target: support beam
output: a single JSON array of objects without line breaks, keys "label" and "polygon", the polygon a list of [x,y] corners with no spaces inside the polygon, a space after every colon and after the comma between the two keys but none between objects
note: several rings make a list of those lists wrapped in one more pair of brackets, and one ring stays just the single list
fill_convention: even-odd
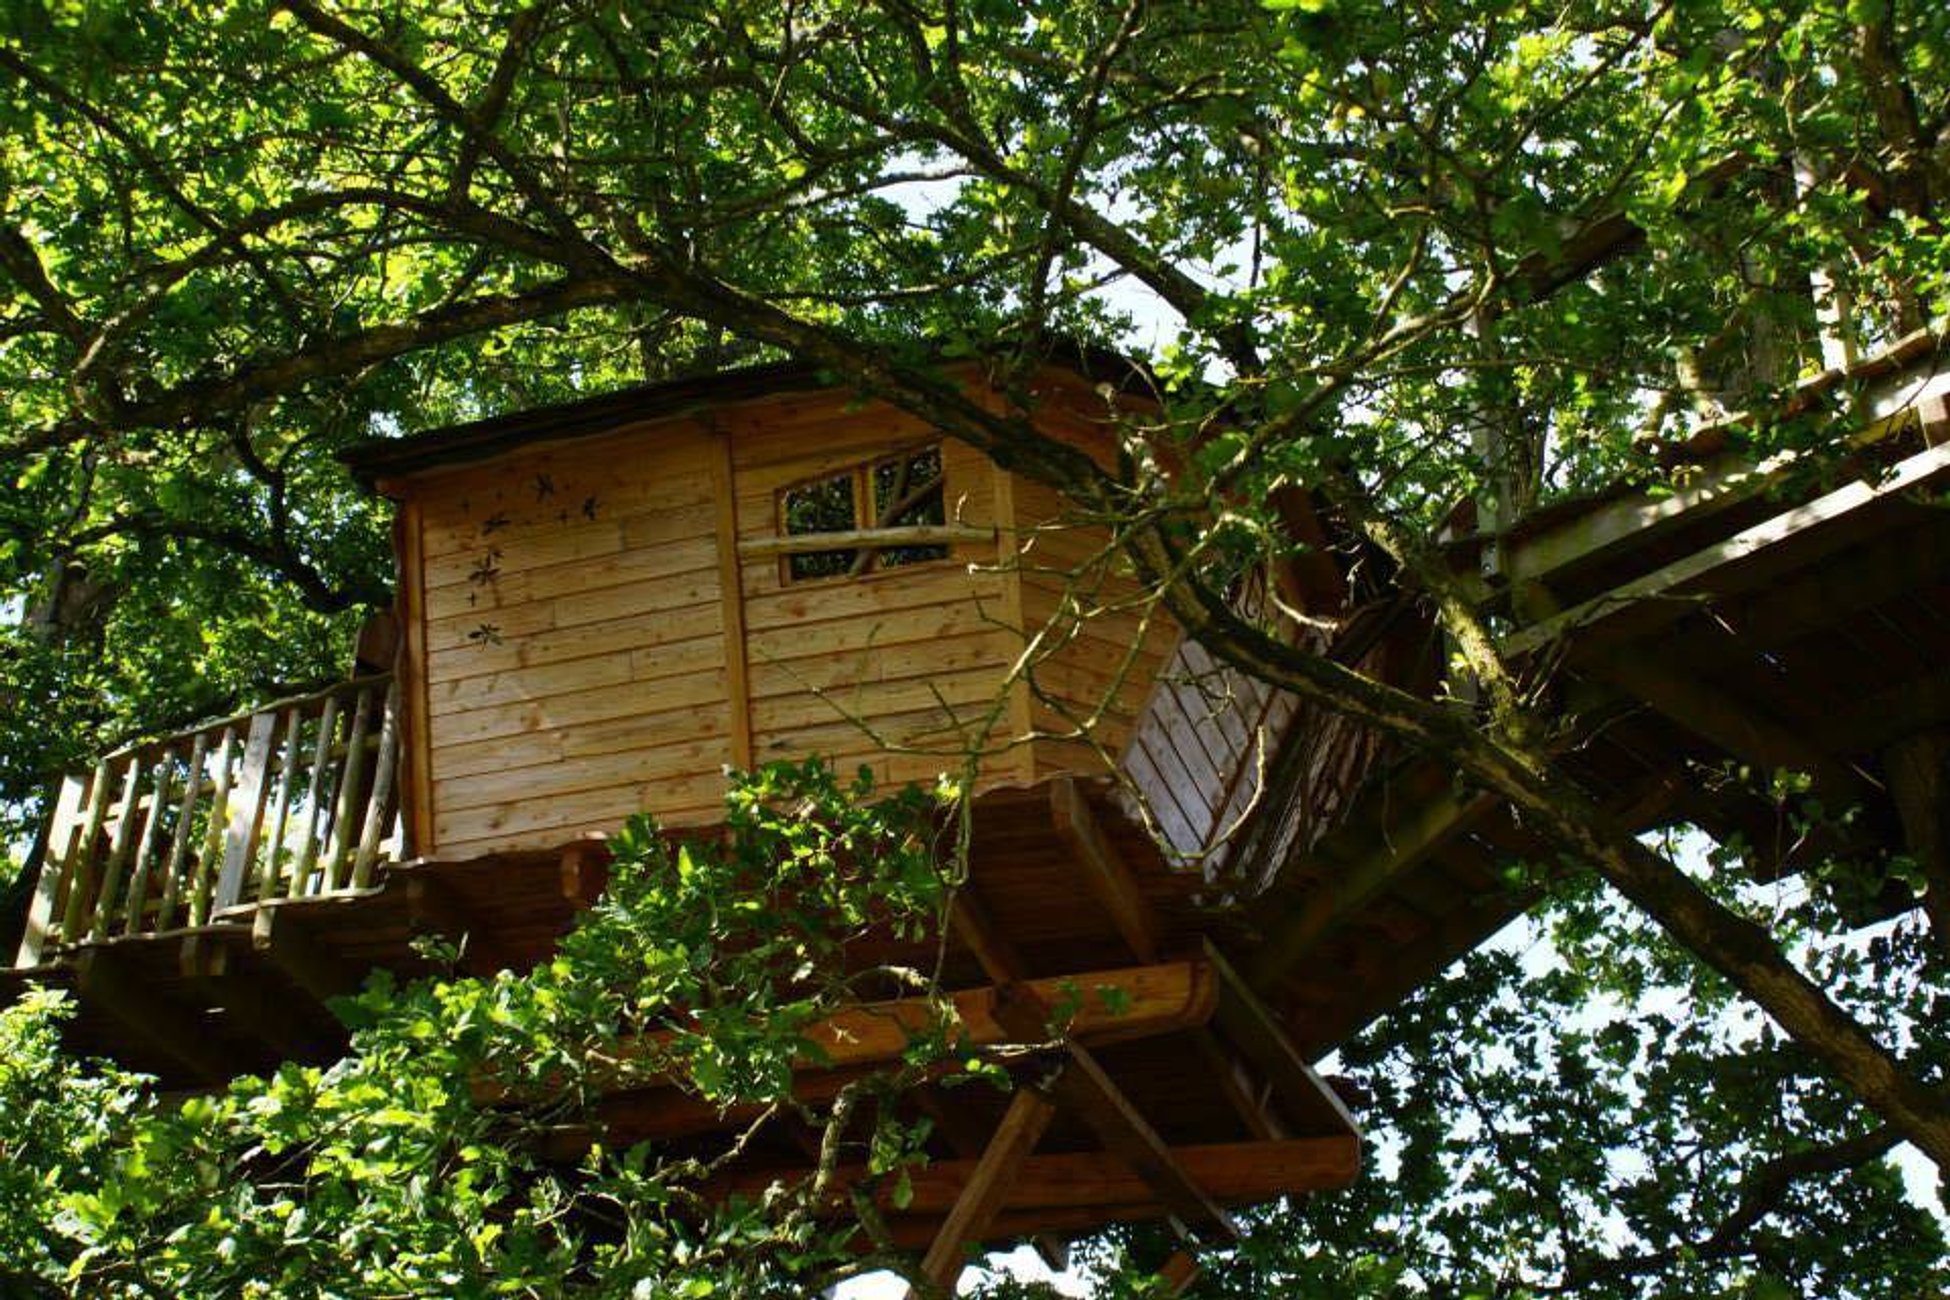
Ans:
[{"label": "support beam", "polygon": [[1613,643],[1675,621],[1707,597],[1756,587],[1771,578],[1882,531],[1890,514],[1920,490],[1934,488],[1950,468],[1950,443],[1909,456],[1873,484],[1855,481],[1583,602],[1562,613],[1520,629],[1503,640],[1502,651],[1512,657],[1528,654],[1576,633],[1582,644]]},{"label": "support beam", "polygon": [[1071,777],[1058,777],[1050,782],[1050,800],[1055,829],[1071,853],[1094,897],[1105,909],[1128,947],[1139,960],[1148,963],[1158,959],[1160,926],[1129,865],[1109,841],[1081,789]]},{"label": "support beam", "polygon": [[949,914],[950,928],[955,938],[969,950],[990,980],[999,986],[1015,983],[1028,978],[1028,968],[1015,947],[996,924],[982,901],[975,883],[971,878],[954,891]]},{"label": "support beam", "polygon": [[486,978],[504,969],[518,969],[519,965],[497,946],[495,938],[451,888],[423,870],[405,873],[404,892],[411,921],[415,928],[428,930],[446,937],[460,949],[460,967],[467,974]]},{"label": "support beam", "polygon": [[285,912],[291,904],[271,903],[258,907],[253,917],[252,946],[292,983],[307,993],[322,1006],[329,1007],[331,1000],[352,993],[360,987],[361,975],[354,967],[323,947]]},{"label": "support beam", "polygon": [[607,884],[609,852],[604,842],[592,841],[572,844],[563,850],[560,863],[562,894],[578,910],[585,910],[595,905]]},{"label": "support beam", "polygon": [[1628,652],[1603,657],[1585,666],[1587,670],[1656,710],[1660,714],[1732,756],[1766,771],[1786,769],[1810,774],[1834,807],[1868,806],[1880,796],[1876,784],[1854,767],[1830,757],[1796,731],[1725,692],[1708,686],[1649,654]]},{"label": "support beam", "polygon": [[331,1040],[313,1031],[306,1022],[311,1018],[282,998],[256,973],[244,967],[240,945],[249,942],[244,936],[192,933],[181,939],[179,966],[186,981],[232,1025],[263,1046],[273,1059],[317,1062],[331,1058],[343,1044],[342,1039]]},{"label": "support beam", "polygon": [[[1049,1086],[1050,1094],[1060,1107],[1084,1123],[1105,1149],[1138,1175],[1155,1199],[1183,1230],[1210,1240],[1233,1240],[1240,1234],[1234,1222],[1182,1167],[1172,1150],[1085,1045],[1072,1038],[1065,1042],[1065,1067]],[[1016,985],[995,1013],[1008,1029],[1023,1037],[1031,1036],[1050,1021],[1050,1009],[1042,990]]]},{"label": "support beam", "polygon": [[1086,1123],[1106,1150],[1132,1169],[1173,1219],[1187,1231],[1207,1241],[1233,1241],[1241,1235],[1236,1223],[1180,1162],[1173,1151],[1085,1047],[1071,1043],[1065,1068],[1051,1086],[1052,1096],[1061,1107]]},{"label": "support beam", "polygon": [[1250,975],[1251,986],[1268,992],[1345,921],[1382,893],[1396,876],[1419,863],[1498,806],[1497,797],[1444,785],[1400,814],[1370,829],[1359,820],[1328,838],[1315,853],[1317,872],[1302,886],[1268,894],[1255,919],[1264,937]]},{"label": "support beam", "polygon": [[967,1260],[968,1249],[985,1238],[1017,1175],[1046,1130],[1055,1110],[1049,1099],[1032,1088],[1019,1089],[984,1152],[975,1165],[922,1260],[921,1274],[942,1293],[951,1296]]},{"label": "support beam", "polygon": [[1237,1047],[1267,1080],[1280,1107],[1298,1134],[1309,1136],[1359,1135],[1359,1124],[1331,1086],[1303,1058],[1272,1013],[1208,939],[1205,954],[1219,982],[1219,1000],[1214,1022],[1220,1035]]},{"label": "support beam", "polygon": [[165,997],[150,982],[134,974],[121,954],[99,947],[85,949],[75,955],[76,987],[80,1001],[116,1019],[132,1038],[173,1062],[200,1083],[217,1085],[236,1074],[236,1064],[214,1043],[209,1027],[191,1012]]},{"label": "support beam", "polygon": [[[1155,1220],[1165,1215],[1143,1178],[1118,1157],[1106,1151],[1037,1153],[1024,1159],[1008,1189],[987,1240],[1034,1232],[1038,1217],[1080,1232],[1121,1217]],[[1347,1186],[1358,1174],[1357,1142],[1349,1136],[1275,1142],[1197,1144],[1174,1149],[1183,1169],[1216,1199],[1242,1205],[1262,1203],[1275,1197]],[[909,1172],[910,1200],[905,1212],[893,1209],[891,1179],[875,1176],[865,1164],[849,1163],[835,1170],[832,1196],[815,1209],[822,1217],[845,1218],[854,1212],[847,1188],[875,1184],[875,1204],[892,1218],[891,1226],[900,1233],[905,1215],[924,1223],[948,1212],[962,1196],[978,1163],[975,1159],[937,1160]],[[804,1166],[745,1166],[715,1178],[700,1191],[710,1198],[761,1192],[772,1183],[806,1176]]]}]

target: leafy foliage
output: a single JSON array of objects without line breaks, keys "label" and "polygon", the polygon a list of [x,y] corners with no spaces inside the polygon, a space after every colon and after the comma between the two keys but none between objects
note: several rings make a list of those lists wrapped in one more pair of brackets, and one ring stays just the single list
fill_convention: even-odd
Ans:
[{"label": "leafy foliage", "polygon": [[[676,841],[642,818],[618,835],[610,887],[550,962],[525,975],[429,977],[396,987],[380,977],[341,1010],[354,1027],[351,1054],[330,1068],[287,1066],[268,1078],[240,1077],[221,1095],[169,1102],[126,1073],[64,1055],[57,1030],[71,1008],[60,995],[34,992],[0,1015],[0,1269],[21,1294],[221,1296],[533,1294],[652,1297],[758,1294],[860,1269],[853,1222],[817,1213],[819,1171],[753,1199],[700,1199],[715,1157],[668,1143],[588,1144],[596,1093],[664,1085],[751,1119],[747,1139],[768,1125],[803,1122],[838,1154],[864,1151],[877,1171],[896,1178],[918,1138],[883,1103],[957,1045],[949,1006],[916,1035],[905,1062],[820,1110],[793,1097],[790,1064],[819,1049],[803,1033],[816,1019],[860,998],[838,955],[869,924],[924,931],[934,924],[944,891],[937,804],[912,791],[869,805],[870,784],[841,785],[825,767],[774,765],[734,785],[724,841]],[[580,1132],[587,1152],[570,1161],[549,1152]]]},{"label": "leafy foliage", "polygon": [[[1743,1194],[1745,1172],[1875,1131],[1822,1079],[1853,1077],[1861,1100],[1945,1159],[1940,1017],[1944,938],[1909,920],[1863,947],[1823,902],[1757,908],[1720,865],[1693,874],[1617,834],[1544,743],[1561,722],[1496,653],[1496,614],[1431,558],[1444,528],[1511,529],[1554,500],[1626,479],[1670,488],[1671,449],[1730,411],[1757,413],[1728,437],[1807,452],[1823,474],[1852,385],[1778,419],[1779,398],[1846,342],[1872,348],[1940,317],[1950,276],[1950,7],[1913,0],[1602,0],[1594,4],[1252,0],[1173,5],[544,1],[510,12],[456,0],[387,3],[29,0],[0,10],[0,800],[12,844],[51,774],[107,742],[335,672],[361,613],[386,603],[382,511],[347,487],[331,456],[348,442],[766,355],[811,360],[1112,518],[1161,602],[1216,654],[1404,746],[1437,750],[1551,840],[1685,939],[1685,956],[1574,903],[1560,915],[1573,957],[1603,932],[1617,957],[1491,995],[1492,961],[1400,1021],[1401,1051],[1434,1052],[1456,1068],[1402,1075],[1399,1055],[1364,1066],[1403,1124],[1401,1173],[1360,1193],[1428,1207],[1454,1182],[1473,1210],[1387,1252],[1359,1249],[1360,1214],[1315,1224],[1322,1254],[1269,1267],[1367,1290],[1567,1287],[1595,1249],[1588,1208],[1661,1264],[1589,1285],[1775,1287],[1679,1251]],[[263,1081],[193,1114],[165,1114],[48,1056],[44,1002],[8,1020],[15,1050],[58,1085],[32,1167],[78,1180],[40,1210],[96,1186],[142,1132],[187,1157],[139,1169],[148,1199],[49,1219],[35,1271],[81,1260],[94,1231],[155,1257],[180,1227],[184,1287],[216,1287],[244,1238],[172,1218],[200,1168],[250,1217],[270,1184],[253,1102],[313,1117],[346,1106],[338,1076]],[[1418,698],[1294,644],[1278,625],[1210,621],[1236,579],[1312,553],[1279,509],[1296,492],[1321,503],[1364,552],[1353,603],[1432,609],[1482,690],[1473,710]],[[533,1281],[589,1251],[654,1248],[568,1236],[581,1185],[531,1179],[518,1148],[483,1144],[465,1205],[442,1183],[364,1176],[357,1147],[319,1208],[384,1204],[399,1219],[351,1231],[415,1287],[493,1264]],[[603,930],[623,953],[662,953],[647,996],[699,998],[713,1033],[681,1039],[692,1086],[729,1096],[776,1084],[784,1047],[743,1020],[743,992],[787,1025],[818,997],[797,985],[699,974],[822,948],[789,921],[647,907],[686,947],[651,930]],[[1149,351],[1161,418],[1127,431],[1125,462],[1109,472],[944,383],[939,363],[976,357],[1008,391],[1070,335]],[[483,1062],[503,1005],[592,1032],[640,1013],[594,975],[644,985],[589,944],[537,985],[444,981],[400,995]],[[398,1124],[407,1168],[502,1116],[466,1102],[455,1048],[430,1053],[375,1002],[368,1087],[424,1105],[436,1133]],[[1501,1157],[1486,1129],[1440,1133],[1414,1108],[1481,1099],[1498,1124],[1546,1110],[1534,1065],[1581,1081],[1580,1105],[1526,1130],[1546,1167]],[[1866,1290],[1832,1216],[1897,1215],[1873,1165],[1828,1196],[1805,1276]],[[1705,1019],[1647,1024],[1648,1043],[1541,1009],[1685,988]],[[1786,1039],[1704,1043],[1735,985],[1765,1008]],[[1626,1139],[1699,1144],[1691,1162],[1647,1159],[1648,1182],[1610,1167]],[[495,1069],[573,1072],[578,1052],[496,1054]],[[1514,1062],[1454,1050],[1486,1023],[1507,1033]],[[729,1271],[772,1261],[666,1231]],[[695,930],[750,921],[750,954]],[[115,1264],[82,1262],[90,1284],[141,1286]],[[692,852],[699,889],[760,865],[714,866]],[[624,1200],[656,1175],[604,1164]],[[461,1235],[412,1237],[423,1209]],[[1724,1114],[1685,1109],[1724,1090]]]}]

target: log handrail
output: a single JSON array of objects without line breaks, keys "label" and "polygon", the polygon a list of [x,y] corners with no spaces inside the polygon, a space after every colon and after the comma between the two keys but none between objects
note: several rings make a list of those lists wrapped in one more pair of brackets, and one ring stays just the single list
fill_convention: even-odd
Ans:
[{"label": "log handrail", "polygon": [[360,678],[173,735],[124,746],[99,760],[90,771],[66,776],[52,810],[48,845],[14,966],[40,965],[65,946],[210,923],[267,900],[344,892],[368,885],[378,864],[401,857],[397,764],[400,708],[397,685],[388,674]]}]

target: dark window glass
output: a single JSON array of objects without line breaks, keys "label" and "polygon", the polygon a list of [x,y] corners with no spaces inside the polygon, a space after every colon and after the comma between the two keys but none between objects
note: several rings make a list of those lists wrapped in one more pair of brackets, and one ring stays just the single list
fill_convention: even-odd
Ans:
[{"label": "dark window glass", "polygon": [[[940,449],[937,445],[875,466],[873,471],[874,507],[877,527],[942,525],[946,523]],[[878,564],[888,567],[948,558],[949,549],[945,544],[881,548],[877,553]]]},{"label": "dark window glass", "polygon": [[[786,490],[783,503],[784,531],[789,536],[853,530],[858,526],[855,507],[854,476],[849,473]],[[793,554],[786,557],[789,577],[795,580],[843,575],[851,571],[859,554],[853,549],[836,549]]]},{"label": "dark window glass", "polygon": [[[804,536],[845,531],[946,524],[941,448],[934,445],[824,479],[786,489],[781,498],[782,526],[786,536]],[[950,548],[944,543],[873,548],[834,548],[786,555],[784,568],[789,581],[862,574],[876,567],[893,567],[949,558]]]}]

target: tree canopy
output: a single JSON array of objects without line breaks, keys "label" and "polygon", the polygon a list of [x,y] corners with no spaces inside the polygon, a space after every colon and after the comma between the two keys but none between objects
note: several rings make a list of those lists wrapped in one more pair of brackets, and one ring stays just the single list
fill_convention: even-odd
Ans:
[{"label": "tree canopy", "polygon": [[[1291,1222],[1206,1284],[1293,1276],[1371,1293],[1895,1293],[1928,1277],[1941,1237],[1899,1202],[1883,1156],[1898,1140],[1950,1162],[1940,1005],[1946,938],[1914,907],[1865,939],[1818,888],[1761,894],[1714,854],[1701,866],[1617,832],[1552,754],[1549,697],[1502,653],[1495,614],[1433,549],[1463,506],[1493,533],[1596,484],[1667,481],[1669,449],[1726,412],[1750,411],[1753,451],[1826,445],[1850,395],[1775,419],[1788,390],[1846,343],[1866,350],[1937,322],[1950,276],[1950,10],[1898,0],[1621,0],[1581,6],[1334,0],[1144,4],[547,0],[519,7],[440,2],[131,5],[75,0],[0,11],[0,573],[0,796],[22,829],[50,775],[107,743],[334,673],[362,613],[388,600],[384,513],[347,483],[332,454],[354,440],[761,357],[795,357],[924,418],[1108,519],[1165,608],[1224,661],[1453,763],[1462,780],[1501,796],[1581,872],[1550,913],[1562,961],[1541,975],[1485,954],[1351,1057],[1401,1128],[1392,1170]],[[1303,491],[1388,562],[1388,590],[1434,612],[1474,701],[1417,697],[1236,613],[1223,597],[1240,573],[1305,555],[1274,503]],[[1146,353],[1160,406],[1112,471],[961,393],[941,363],[978,357],[1004,391],[1077,339]],[[117,1118],[67,1092],[61,1141],[84,1153]],[[1916,864],[1885,864],[1932,908],[1950,891]],[[58,1073],[30,1014],[9,1051]],[[1890,1256],[1864,1254],[1865,1225],[1903,1220]],[[1655,989],[1699,1014],[1658,1011]],[[1482,1117],[1443,1131],[1431,1113]]]}]

